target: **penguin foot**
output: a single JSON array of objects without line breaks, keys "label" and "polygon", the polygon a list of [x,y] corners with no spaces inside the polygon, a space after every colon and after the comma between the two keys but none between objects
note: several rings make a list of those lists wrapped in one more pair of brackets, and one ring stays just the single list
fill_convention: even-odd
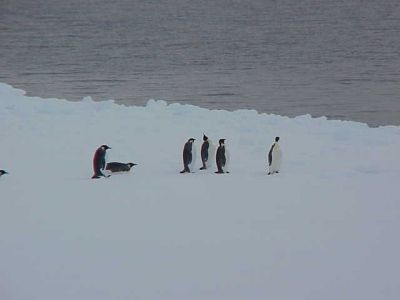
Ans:
[{"label": "penguin foot", "polygon": [[217,171],[214,173],[219,174],[223,174],[225,172],[221,171]]},{"label": "penguin foot", "polygon": [[108,178],[112,176],[110,175],[99,174],[95,174],[90,178],[93,179],[98,179],[102,177]]},{"label": "penguin foot", "polygon": [[200,168],[200,170],[204,170],[207,169],[207,168],[203,166],[203,167]]}]

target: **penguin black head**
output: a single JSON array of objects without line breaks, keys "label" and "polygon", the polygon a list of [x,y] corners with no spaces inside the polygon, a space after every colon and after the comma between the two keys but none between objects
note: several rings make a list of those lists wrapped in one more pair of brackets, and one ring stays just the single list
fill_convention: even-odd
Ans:
[{"label": "penguin black head", "polygon": [[196,141],[195,140],[194,138],[191,138],[187,141],[192,142]]},{"label": "penguin black head", "polygon": [[280,138],[278,137],[276,137],[275,140],[275,142],[278,142]]},{"label": "penguin black head", "polygon": [[226,139],[220,139],[219,142],[220,145],[224,144],[224,143]]},{"label": "penguin black head", "polygon": [[136,165],[138,164],[132,163],[127,163],[127,165],[131,168]]},{"label": "penguin black head", "polygon": [[204,133],[203,135],[203,141],[207,141],[208,139],[208,138]]},{"label": "penguin black head", "polygon": [[0,170],[0,176],[5,175],[3,174],[7,174],[9,173],[4,170]]},{"label": "penguin black head", "polygon": [[109,147],[109,146],[104,144],[104,145],[101,146],[101,148],[103,148],[105,150],[111,149],[111,147]]}]

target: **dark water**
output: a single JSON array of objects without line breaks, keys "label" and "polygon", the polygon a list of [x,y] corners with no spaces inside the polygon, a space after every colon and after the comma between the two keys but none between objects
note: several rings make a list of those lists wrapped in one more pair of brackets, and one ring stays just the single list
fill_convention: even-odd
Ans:
[{"label": "dark water", "polygon": [[400,125],[400,0],[343,0],[331,1],[309,0],[168,0],[0,0],[0,81],[28,91],[29,95],[77,100],[89,95],[96,100],[113,99],[126,104],[144,104],[151,98],[198,105],[203,107],[228,109],[251,108],[264,112],[292,116],[309,113],[315,116],[325,115],[332,118],[366,122],[372,126],[391,124]]}]

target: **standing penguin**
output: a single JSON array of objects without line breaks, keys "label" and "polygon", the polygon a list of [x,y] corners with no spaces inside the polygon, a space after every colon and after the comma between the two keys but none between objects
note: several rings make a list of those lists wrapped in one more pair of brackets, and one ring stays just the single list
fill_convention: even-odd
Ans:
[{"label": "standing penguin", "polygon": [[216,153],[216,159],[217,169],[218,169],[215,173],[219,174],[224,173],[224,168],[226,164],[226,159],[225,146],[224,141],[225,143],[225,139],[220,139],[219,142],[219,146]]},{"label": "standing penguin", "polygon": [[189,165],[192,163],[192,147],[193,143],[195,140],[194,138],[190,138],[185,144],[184,146],[183,153],[183,159],[184,169],[179,173],[190,173]]},{"label": "standing penguin", "polygon": [[107,176],[103,174],[102,170],[104,170],[106,165],[105,162],[106,150],[111,149],[110,147],[106,145],[101,145],[96,151],[93,158],[93,166],[94,174],[91,179],[96,179],[102,177],[108,177],[111,175],[107,175]]},{"label": "standing penguin", "polygon": [[210,145],[208,137],[204,134],[203,135],[203,143],[201,149],[201,157],[203,166],[199,169],[202,170],[208,169],[207,168],[206,164],[208,161],[209,153],[209,149]]},{"label": "standing penguin", "polygon": [[7,174],[9,173],[4,170],[0,170],[0,177],[5,174]]},{"label": "standing penguin", "polygon": [[275,141],[272,145],[268,154],[269,171],[267,175],[271,175],[275,173],[279,173],[281,165],[282,155],[282,153],[279,145],[278,142],[280,138],[276,136]]}]

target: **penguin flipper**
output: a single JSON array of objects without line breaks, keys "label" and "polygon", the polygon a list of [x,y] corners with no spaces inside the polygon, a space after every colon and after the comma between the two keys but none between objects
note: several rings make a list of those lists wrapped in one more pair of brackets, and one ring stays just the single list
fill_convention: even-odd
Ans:
[{"label": "penguin flipper", "polygon": [[272,152],[275,144],[273,145],[272,145],[268,155],[268,161],[270,167],[272,163]]}]

